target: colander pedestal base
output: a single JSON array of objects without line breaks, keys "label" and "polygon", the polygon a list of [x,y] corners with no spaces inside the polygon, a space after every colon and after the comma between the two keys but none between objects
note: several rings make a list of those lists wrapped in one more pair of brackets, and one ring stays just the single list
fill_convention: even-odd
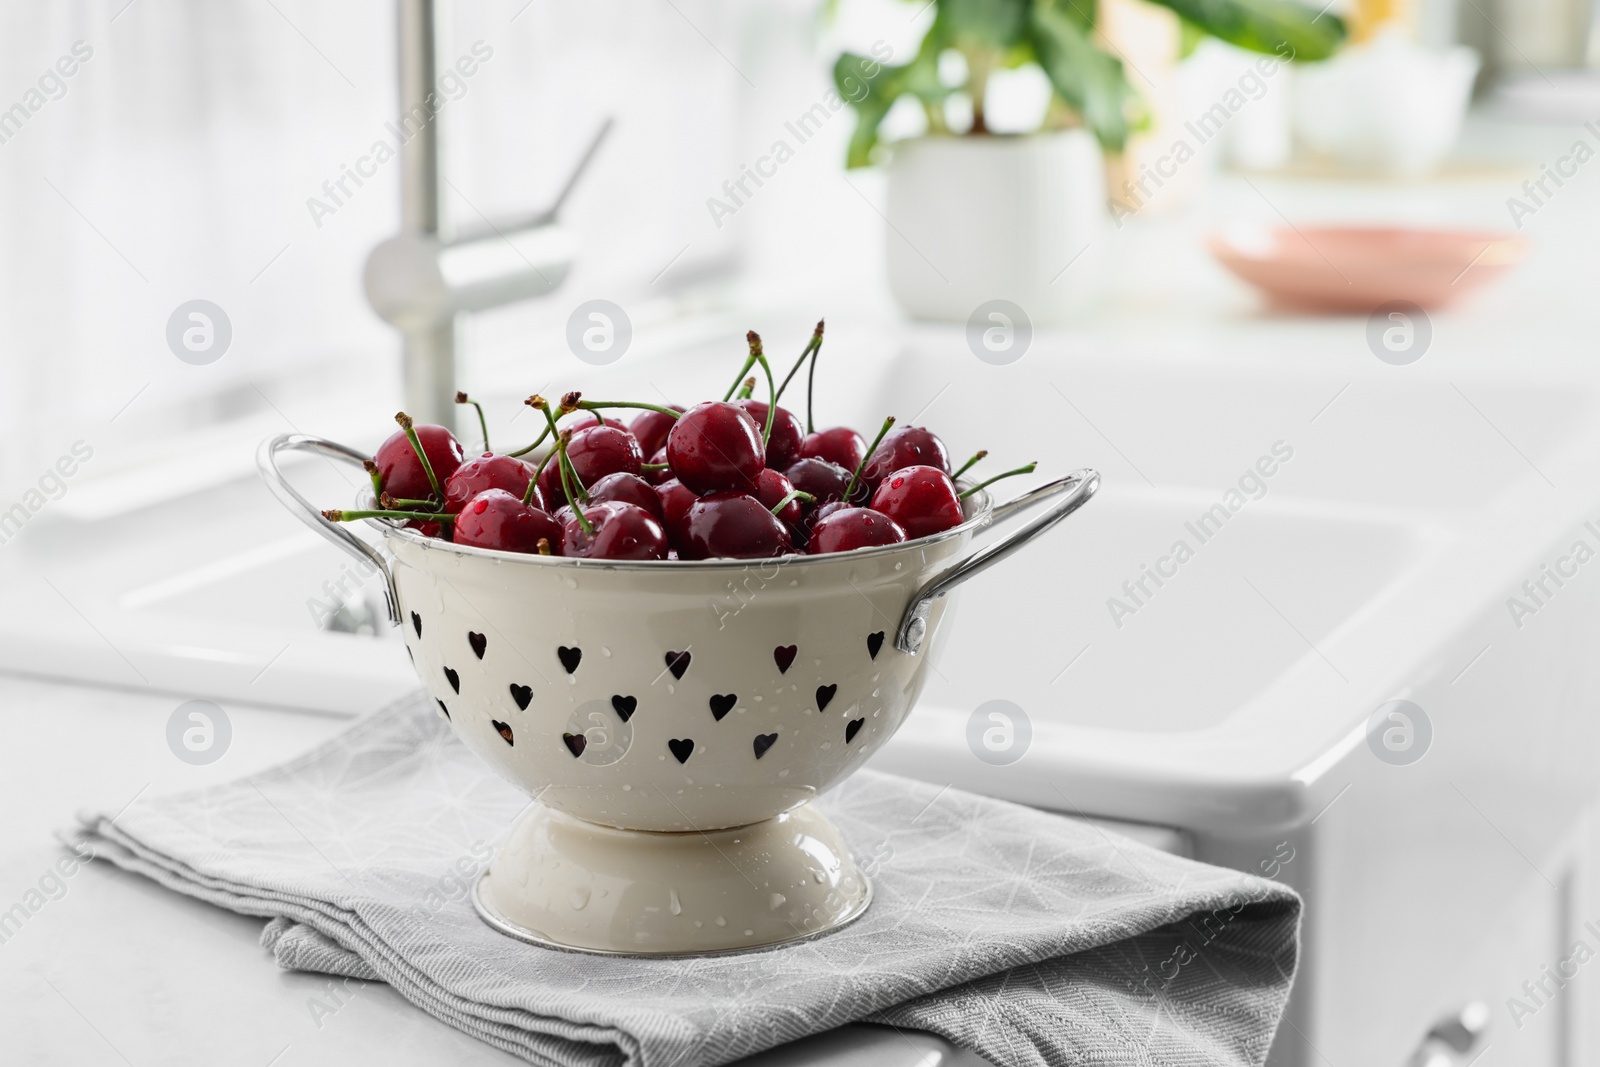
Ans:
[{"label": "colander pedestal base", "polygon": [[812,937],[837,929],[861,915],[870,904],[871,889],[834,826],[808,804],[776,818],[734,829],[675,833],[625,830],[593,824],[536,804],[517,821],[504,845],[475,885],[473,900],[480,917],[502,933],[537,944],[589,952],[636,955],[695,955],[744,951]]}]

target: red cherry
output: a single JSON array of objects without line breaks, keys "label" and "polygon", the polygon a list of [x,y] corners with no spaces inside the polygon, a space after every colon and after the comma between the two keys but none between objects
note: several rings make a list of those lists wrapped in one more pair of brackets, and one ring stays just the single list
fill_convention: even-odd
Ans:
[{"label": "red cherry", "polygon": [[965,519],[962,505],[954,484],[946,473],[934,467],[920,465],[903,468],[892,473],[881,482],[871,500],[872,509],[885,514],[902,526],[909,538],[923,537],[957,526]]},{"label": "red cherry", "polygon": [[835,427],[805,435],[800,450],[800,457],[821,459],[842,467],[848,472],[853,472],[859,465],[866,454],[867,442],[858,432],[846,427]]},{"label": "red cherry", "polygon": [[683,542],[686,530],[685,521],[689,508],[700,497],[675,478],[671,478],[654,488],[661,502],[663,524],[668,534],[669,542],[675,546]]},{"label": "red cherry", "polygon": [[891,544],[906,541],[906,531],[893,520],[879,512],[866,508],[844,507],[818,520],[812,528],[808,552],[814,554],[849,551],[861,548]]},{"label": "red cherry", "polygon": [[680,558],[688,559],[727,558],[767,558],[793,553],[793,542],[785,525],[752,495],[726,491],[709,494],[692,503],[685,517],[685,535],[679,547]]},{"label": "red cherry", "polygon": [[[636,440],[627,431],[608,426],[592,426],[572,434],[567,447],[567,454],[579,479],[586,488],[608,474],[619,472],[638,475],[642,472],[643,457]],[[562,482],[557,459],[551,458],[538,480],[539,489],[547,505],[556,508],[568,502]]]},{"label": "red cherry", "polygon": [[[795,488],[785,476],[772,468],[766,468],[757,477],[754,495],[769,511],[787,497]],[[800,498],[791,500],[781,511],[776,513],[779,519],[793,530],[800,526],[804,518],[804,511]]]},{"label": "red cherry", "polygon": [[[459,513],[469,500],[488,489],[502,489],[522,500],[535,470],[521,459],[485,451],[482,455],[464,461],[444,483],[446,512]],[[542,501],[535,498],[533,506],[542,508]]]},{"label": "red cherry", "polygon": [[550,515],[539,509],[523,503],[520,497],[499,488],[490,488],[474,496],[464,504],[455,522],[455,543],[484,548],[523,553],[538,553],[538,541],[545,539],[552,554],[559,554],[562,548],[563,532],[561,527]]},{"label": "red cherry", "polygon": [[[652,410],[643,410],[633,421],[629,429],[637,440],[644,455],[651,456],[664,447],[669,433],[676,420],[672,417],[661,412]],[[667,405],[681,414],[685,409],[678,405]]]},{"label": "red cherry", "polygon": [[748,413],[732,403],[704,402],[692,407],[676,421],[669,434],[667,444],[668,461],[674,476],[691,489],[702,494],[723,490],[747,491],[753,487],[755,477],[764,467],[764,452],[759,430]]},{"label": "red cherry", "polygon": [[616,560],[665,560],[669,546],[664,529],[654,516],[643,509],[629,503],[605,502],[583,506],[583,515],[594,529],[593,536],[586,532],[575,516],[569,513],[564,524],[562,554],[571,557]]},{"label": "red cherry", "polygon": [[410,520],[405,523],[406,528],[415,529],[425,537],[442,539],[448,541],[452,539],[441,522],[437,521]]},{"label": "red cherry", "polygon": [[658,469],[644,471],[642,476],[653,485],[659,486],[672,477],[665,446],[663,446],[652,454],[649,463]]},{"label": "red cherry", "polygon": [[[382,490],[395,498],[421,500],[433,496],[432,486],[405,432],[400,429],[381,444],[374,457],[379,472]],[[451,432],[443,426],[417,423],[414,428],[431,467],[442,488],[463,460],[463,451]]]},{"label": "red cherry", "polygon": [[585,409],[571,414],[564,420],[564,424],[558,424],[561,429],[571,430],[575,433],[580,430],[592,428],[602,424],[618,430],[628,430],[623,422],[613,416],[605,416],[603,420],[597,413]]},{"label": "red cherry", "polygon": [[952,470],[948,452],[942,441],[929,430],[919,427],[896,427],[886,435],[868,459],[862,473],[862,479],[872,492],[891,473],[905,467],[920,465],[932,466],[947,474]]},{"label": "red cherry", "polygon": [[784,475],[795,488],[808,493],[816,498],[816,504],[806,506],[806,511],[831,501],[842,500],[852,472],[825,460],[814,458],[802,458],[788,468]]},{"label": "red cherry", "polygon": [[587,489],[592,502],[598,503],[610,501],[632,504],[646,510],[659,520],[662,516],[662,502],[654,487],[637,475],[617,471],[601,478]]},{"label": "red cherry", "polygon": [[853,506],[842,500],[832,500],[817,506],[808,518],[808,523],[813,529],[818,522],[839,511],[847,509]]},{"label": "red cherry", "polygon": [[[794,414],[780,406],[777,410],[765,451],[765,465],[782,471],[800,457],[804,430],[803,424]],[[770,406],[765,402],[752,399],[743,399],[735,402],[751,416],[759,431],[765,427]]]}]

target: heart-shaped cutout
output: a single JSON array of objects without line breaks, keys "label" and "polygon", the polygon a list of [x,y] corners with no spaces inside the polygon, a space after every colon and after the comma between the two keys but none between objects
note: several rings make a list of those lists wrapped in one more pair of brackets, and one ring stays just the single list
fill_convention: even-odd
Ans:
[{"label": "heart-shaped cutout", "polygon": [[680,764],[685,763],[694,750],[695,744],[692,739],[670,739],[667,746]]},{"label": "heart-shaped cutout", "polygon": [[867,639],[867,648],[871,659],[875,660],[881,649],[885,638],[885,634],[882,630],[869,635]]},{"label": "heart-shaped cutout", "polygon": [[448,708],[442,700],[437,700],[438,706],[443,713],[447,720],[451,718]]},{"label": "heart-shaped cutout", "polygon": [[514,738],[512,729],[510,725],[506,723],[491,719],[491,723],[502,738],[509,745],[514,745]]},{"label": "heart-shaped cutout", "polygon": [[629,721],[637,706],[637,699],[633,696],[612,695],[611,703],[619,718],[625,723]]},{"label": "heart-shaped cutout", "polygon": [[712,695],[709,702],[711,710],[715,720],[719,721],[735,707],[738,698],[736,694]]},{"label": "heart-shaped cutout", "polygon": [[818,710],[820,712],[824,711],[836,694],[837,688],[837,684],[828,684],[830,685],[819,686],[816,691],[816,698]]},{"label": "heart-shaped cutout", "polygon": [[758,760],[768,751],[778,738],[777,732],[756,736],[753,741],[753,748],[755,756]]},{"label": "heart-shaped cutout", "polygon": [[574,647],[559,646],[557,651],[559,660],[569,674],[575,673],[581,661],[582,653],[580,648]]},{"label": "heart-shaped cutout", "polygon": [[459,694],[460,690],[460,681],[458,673],[450,667],[446,666],[443,671],[454,692]]},{"label": "heart-shaped cutout", "polygon": [[587,737],[583,734],[563,733],[562,739],[566,746],[575,758],[582,756],[587,744]]},{"label": "heart-shaped cutout", "polygon": [[530,686],[512,682],[509,687],[510,692],[519,709],[526,711],[531,701],[532,692]]},{"label": "heart-shaped cutout", "polygon": [[422,622],[418,613],[412,610],[410,617],[417,637],[420,638],[422,633]]},{"label": "heart-shaped cutout", "polygon": [[847,744],[851,742],[864,724],[865,718],[860,718],[848,722],[845,732],[845,739]]},{"label": "heart-shaped cutout", "polygon": [[797,656],[797,646],[793,645],[779,646],[774,649],[774,659],[781,673],[786,673]]},{"label": "heart-shaped cutout", "polygon": [[480,660],[484,657],[487,642],[485,635],[475,632],[468,631],[468,640],[469,644],[476,655]]},{"label": "heart-shaped cutout", "polygon": [[687,651],[680,652],[670,651],[665,654],[665,663],[675,678],[681,680],[688,669],[691,661],[691,654]]}]

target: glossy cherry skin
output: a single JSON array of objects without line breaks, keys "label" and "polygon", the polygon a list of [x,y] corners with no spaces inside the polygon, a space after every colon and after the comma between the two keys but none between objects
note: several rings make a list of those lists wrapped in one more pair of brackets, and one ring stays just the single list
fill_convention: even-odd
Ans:
[{"label": "glossy cherry skin", "polygon": [[794,488],[809,493],[816,498],[816,503],[806,505],[803,510],[810,511],[830,501],[842,500],[851,472],[826,460],[814,458],[802,458],[788,468],[784,475]]},{"label": "glossy cherry skin", "polygon": [[[599,427],[591,426],[572,435],[567,447],[567,454],[579,479],[586,489],[606,475],[619,472],[637,475],[642,473],[643,458],[637,442],[629,432],[609,426]],[[538,482],[540,492],[547,505],[554,508],[568,503],[556,458],[552,458],[541,473]]]},{"label": "glossy cherry skin", "polygon": [[808,550],[810,554],[841,552],[902,542],[907,539],[905,530],[891,518],[869,508],[844,507],[818,520],[812,527]]},{"label": "glossy cherry skin", "polygon": [[685,522],[689,508],[700,497],[675,478],[671,478],[654,488],[661,502],[663,525],[668,533],[669,543],[675,547],[683,542],[686,529]]},{"label": "glossy cherry skin", "polygon": [[[652,456],[658,451],[664,448],[669,433],[676,419],[661,412],[650,410],[643,410],[632,422],[629,429],[639,443],[642,453],[647,456]],[[666,405],[681,414],[685,410],[681,405]]]},{"label": "glossy cherry skin", "polygon": [[561,554],[564,533],[559,523],[543,510],[524,504],[519,496],[498,488],[490,488],[476,495],[466,502],[455,521],[455,544],[522,553],[537,553],[540,539],[547,540],[551,554]]},{"label": "glossy cherry skin", "polygon": [[[524,496],[535,469],[518,458],[490,452],[486,452],[462,463],[444,483],[446,512],[459,513],[468,501],[488,489],[501,489],[521,500]],[[533,505],[542,509],[543,505],[536,489]]]},{"label": "glossy cherry skin", "polygon": [[406,528],[415,529],[425,537],[438,538],[448,541],[452,540],[451,532],[440,522],[434,521],[409,520],[405,524]]},{"label": "glossy cherry skin", "polygon": [[764,450],[759,430],[750,415],[733,403],[703,402],[691,408],[676,421],[668,436],[667,451],[671,471],[684,485],[701,494],[723,491],[749,491],[764,465]]},{"label": "glossy cherry skin", "polygon": [[800,457],[826,460],[852,472],[858,467],[866,454],[867,442],[859,433],[847,427],[834,427],[806,435],[803,439],[800,450]]},{"label": "glossy cherry skin", "polygon": [[583,506],[583,514],[595,530],[593,537],[586,533],[570,510],[564,524],[562,554],[571,557],[632,561],[665,559],[669,548],[665,532],[659,521],[647,511],[632,504],[613,502],[605,502]]},{"label": "glossy cherry skin", "polygon": [[[429,499],[433,494],[432,486],[406,434],[400,429],[381,444],[374,458],[380,477],[382,490],[394,497],[404,499]],[[463,461],[463,450],[450,431],[444,427],[431,424],[415,424],[414,429],[436,477],[442,488]]]},{"label": "glossy cherry skin", "polygon": [[684,537],[677,549],[682,559],[733,558],[768,558],[793,553],[793,541],[787,529],[754,495],[723,491],[704,496],[690,505],[684,521]]},{"label": "glossy cherry skin", "polygon": [[[801,446],[804,436],[803,423],[791,412],[779,405],[773,420],[772,432],[768,438],[764,456],[766,466],[780,470],[785,469],[801,456]],[[766,402],[750,399],[743,399],[735,402],[751,416],[759,430],[765,428],[769,407]]]},{"label": "glossy cherry skin", "polygon": [[898,427],[891,430],[868,459],[862,473],[862,479],[872,492],[890,474],[903,468],[918,465],[932,466],[947,474],[952,470],[948,452],[942,441],[929,430],[919,427]]},{"label": "glossy cherry skin", "polygon": [[918,465],[894,471],[880,483],[872,498],[871,509],[884,513],[901,525],[909,538],[923,537],[957,526],[964,520],[963,508],[955,486],[948,474],[934,467]]},{"label": "glossy cherry skin", "polygon": [[658,520],[662,518],[662,502],[654,487],[638,475],[618,472],[602,477],[587,489],[593,503],[612,501],[633,504],[649,512]]},{"label": "glossy cherry skin", "polygon": [[[770,510],[791,493],[795,488],[785,476],[768,467],[758,475],[754,494],[761,503]],[[792,530],[802,525],[804,518],[804,511],[800,499],[796,498],[775,515]]]},{"label": "glossy cherry skin", "polygon": [[609,415],[603,418],[595,412],[584,410],[571,413],[559,423],[560,429],[569,429],[575,432],[603,424],[619,430],[629,429],[621,420]]}]

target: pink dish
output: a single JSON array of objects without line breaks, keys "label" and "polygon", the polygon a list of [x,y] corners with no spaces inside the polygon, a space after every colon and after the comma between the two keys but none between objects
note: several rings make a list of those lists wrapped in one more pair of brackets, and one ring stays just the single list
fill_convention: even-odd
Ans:
[{"label": "pink dish", "polygon": [[1210,254],[1236,275],[1255,286],[1277,304],[1300,310],[1368,313],[1389,302],[1404,301],[1428,308],[1440,308],[1501,277],[1525,258],[1529,243],[1516,235],[1486,231],[1324,226],[1229,229],[1208,238]]}]

